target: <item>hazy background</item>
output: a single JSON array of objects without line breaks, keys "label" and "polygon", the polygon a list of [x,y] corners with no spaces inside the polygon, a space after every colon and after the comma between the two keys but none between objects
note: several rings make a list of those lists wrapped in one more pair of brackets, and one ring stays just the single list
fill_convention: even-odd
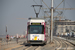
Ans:
[{"label": "hazy background", "polygon": [[[6,24],[7,26],[7,33],[10,35],[16,35],[17,33],[21,35],[22,34],[24,34],[24,31],[28,30],[27,29],[27,18],[31,17],[31,16],[34,17],[35,17],[35,13],[33,7],[31,7],[31,5],[40,4],[44,5],[42,6],[46,8],[46,6],[40,1],[42,0],[0,0],[0,35],[6,35]],[[67,19],[69,19],[75,21],[75,10],[64,10],[66,11],[60,10],[64,12],[63,16]],[[62,7],[67,8],[75,8],[75,0],[64,0],[66,1],[62,3],[58,8],[64,8]],[[54,9],[59,3],[63,0],[54,0]],[[44,0],[49,7],[51,7],[51,0]],[[44,16],[43,10],[41,10],[39,16],[39,17]],[[26,19],[16,19],[18,18],[26,18]],[[54,15],[55,17],[55,14]]]}]

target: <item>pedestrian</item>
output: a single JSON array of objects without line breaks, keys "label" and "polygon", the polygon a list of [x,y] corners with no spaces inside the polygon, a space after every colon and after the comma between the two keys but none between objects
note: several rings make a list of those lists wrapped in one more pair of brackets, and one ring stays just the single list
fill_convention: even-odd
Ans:
[{"label": "pedestrian", "polygon": [[8,43],[9,37],[8,33],[6,37],[7,45]]},{"label": "pedestrian", "polygon": [[18,33],[16,37],[17,42],[18,44],[18,37],[19,39]]}]

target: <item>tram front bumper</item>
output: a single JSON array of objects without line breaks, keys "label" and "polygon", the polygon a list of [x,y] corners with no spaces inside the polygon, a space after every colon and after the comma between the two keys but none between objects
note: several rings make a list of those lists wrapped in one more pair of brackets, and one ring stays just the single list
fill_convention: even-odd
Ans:
[{"label": "tram front bumper", "polygon": [[31,40],[27,41],[27,43],[32,44],[42,44],[46,43],[46,41],[38,40]]}]

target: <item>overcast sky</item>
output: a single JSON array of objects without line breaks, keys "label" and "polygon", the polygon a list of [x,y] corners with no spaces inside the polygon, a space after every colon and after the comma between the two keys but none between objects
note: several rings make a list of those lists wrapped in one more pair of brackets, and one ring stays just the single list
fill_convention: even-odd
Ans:
[{"label": "overcast sky", "polygon": [[[22,33],[23,35],[25,30],[26,31],[27,30],[27,18],[31,17],[31,16],[34,17],[35,17],[35,13],[33,7],[32,9],[31,5],[38,4],[40,5],[41,4],[44,6],[42,7],[48,8],[40,1],[42,0],[0,0],[0,36],[1,34],[5,35],[6,34],[5,29],[6,31],[6,24],[7,26],[7,33],[10,35],[16,35],[17,33],[21,35]],[[75,0],[64,0],[66,1],[62,3],[58,8],[64,8],[62,7],[69,8],[75,8]],[[66,19],[69,19],[75,21],[75,10],[65,10],[64,13],[63,17],[64,15]],[[54,9],[59,3],[63,0],[54,0]],[[51,0],[44,0],[46,4],[50,7],[51,7]],[[39,16],[39,17],[44,16],[43,10],[41,10]],[[26,19],[16,19],[18,18],[26,18]],[[61,11],[63,11],[62,9]],[[55,14],[54,15],[55,17]]]}]

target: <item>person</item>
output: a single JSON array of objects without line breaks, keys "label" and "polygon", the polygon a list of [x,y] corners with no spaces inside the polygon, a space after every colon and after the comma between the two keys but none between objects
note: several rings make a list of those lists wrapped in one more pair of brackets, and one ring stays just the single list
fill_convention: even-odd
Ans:
[{"label": "person", "polygon": [[68,36],[71,36],[69,34],[68,32]]},{"label": "person", "polygon": [[8,44],[9,37],[8,33],[6,36],[6,40]]},{"label": "person", "polygon": [[59,38],[59,34],[58,32],[58,36]]},{"label": "person", "polygon": [[9,39],[9,35],[7,33],[6,39]]},{"label": "person", "polygon": [[17,42],[18,44],[18,37],[19,39],[18,33],[16,37]]}]

